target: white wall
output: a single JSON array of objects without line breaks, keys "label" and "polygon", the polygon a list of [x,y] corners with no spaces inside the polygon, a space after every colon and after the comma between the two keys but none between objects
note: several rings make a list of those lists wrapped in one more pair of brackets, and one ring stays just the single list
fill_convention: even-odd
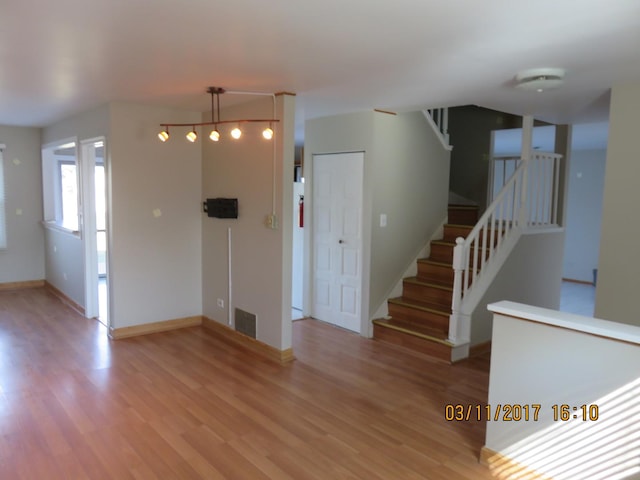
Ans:
[{"label": "white wall", "polygon": [[[111,242],[109,254],[110,310],[111,328],[118,328],[197,315],[201,314],[200,263],[201,228],[200,221],[200,186],[201,148],[198,143],[192,144],[175,132],[169,142],[163,144],[156,139],[160,123],[199,121],[200,113],[130,104],[111,104],[69,118],[43,129],[43,143],[47,144],[74,137],[80,140],[102,136],[106,138],[106,163],[109,182],[108,232]],[[53,232],[47,238],[47,280],[84,307],[84,279],[81,241],[74,236]]]},{"label": "white wall", "polygon": [[80,141],[101,136],[108,137],[110,116],[109,115],[109,106],[105,105],[98,108],[69,117],[46,127],[42,131],[42,144],[45,145],[76,137]]},{"label": "white wall", "polygon": [[42,220],[42,200],[40,142],[41,130],[36,128],[5,126],[0,125],[0,143],[7,145],[3,154],[5,185],[7,241],[7,250],[0,250],[0,283],[8,283],[45,279],[44,242],[44,231],[39,222]]},{"label": "white wall", "polygon": [[[219,197],[239,199],[238,219],[209,218],[202,213],[202,293],[203,315],[226,325],[230,313],[239,308],[257,316],[257,339],[279,350],[291,348],[291,284],[292,218],[291,213],[294,146],[293,142],[294,96],[282,95],[276,98],[278,123],[274,125],[276,146],[275,173],[273,159],[273,143],[263,139],[260,132],[263,126],[256,124],[243,126],[244,133],[240,141],[231,140],[221,127],[222,139],[217,143],[203,141],[202,186],[202,200]],[[222,119],[245,118],[271,118],[273,105],[271,97],[264,97],[222,110]],[[265,219],[272,211],[274,172],[276,181],[275,209],[279,223],[278,229],[266,228]],[[232,302],[229,306],[228,249],[228,229],[231,229]],[[224,301],[224,308],[217,305],[217,299]]]},{"label": "white wall", "polygon": [[597,268],[598,262],[606,156],[606,150],[573,150],[569,170],[569,180],[565,222],[566,235],[565,240],[563,266],[563,278],[591,282],[593,278],[593,269]]},{"label": "white wall", "polygon": [[85,306],[84,263],[83,254],[83,243],[81,237],[72,233],[49,228],[45,230],[46,274],[46,281],[62,292],[77,304],[83,307]]},{"label": "white wall", "polygon": [[[80,306],[85,307],[84,273],[83,244],[79,236],[64,232],[47,230],[45,248],[46,280]],[[46,145],[75,138],[78,143],[82,140],[103,136],[107,138],[107,147],[109,143],[109,108],[105,106],[70,117],[47,127],[42,130],[42,144]],[[42,182],[38,188],[42,193]]]},{"label": "white wall", "polygon": [[638,271],[640,267],[640,257],[636,252],[640,235],[640,224],[637,220],[638,216],[637,196],[640,174],[640,157],[638,141],[640,131],[637,120],[638,111],[640,111],[640,83],[635,85],[615,86],[612,90],[610,106],[609,139],[606,163],[600,244],[600,253],[598,263],[598,281],[596,289],[595,316],[625,323],[640,325],[640,315],[638,315],[637,285]]},{"label": "white wall", "polygon": [[[637,442],[637,420],[640,410],[638,399],[640,384],[637,367],[640,363],[640,328],[551,311],[539,311],[522,306],[523,313],[519,315],[510,307],[508,315],[496,313],[494,321],[488,403],[493,414],[499,405],[530,406],[530,421],[502,421],[502,415],[487,422],[485,446],[520,465],[546,474],[545,478],[585,478],[586,471],[592,474],[623,460],[625,453],[637,469],[640,465],[640,449]],[[582,405],[598,405],[599,415],[596,421],[582,420]],[[553,405],[570,405],[568,421],[555,420]],[[558,475],[559,471],[570,467],[583,468],[582,473],[575,472]],[[533,404],[541,405],[536,422],[533,417]],[[611,472],[594,476],[601,479],[615,477]],[[614,334],[636,341],[622,341]],[[537,318],[546,319],[551,323],[540,323]],[[592,328],[596,335],[582,331]]]},{"label": "white wall", "polygon": [[562,260],[564,240],[564,231],[552,231],[554,232],[538,233],[522,235],[517,244],[473,313],[471,327],[471,346],[491,340],[492,324],[493,315],[485,308],[488,304],[499,301],[506,300],[552,309],[559,309],[562,274]]},{"label": "white wall", "polygon": [[201,139],[192,144],[183,137],[185,133],[176,128],[166,143],[160,142],[157,137],[161,122],[183,123],[200,120],[198,113],[166,108],[117,103],[110,106],[110,137],[107,142],[108,168],[111,181],[110,235],[112,240],[109,265],[112,301],[111,326],[117,328],[200,315],[202,310],[201,273],[201,210],[200,199]]},{"label": "white wall", "polygon": [[[444,149],[421,111],[395,115],[377,114],[374,118],[374,153],[370,167],[372,183],[372,218],[370,286],[370,310],[372,314],[386,301],[397,281],[401,277],[436,230],[446,219],[449,185],[450,152]],[[380,214],[387,214],[387,227],[380,227]]]},{"label": "white wall", "polygon": [[[445,219],[448,194],[449,152],[444,150],[421,112],[416,112],[394,115],[374,111],[328,117],[307,121],[305,136],[305,181],[308,189],[311,184],[313,154],[365,151],[363,221],[363,271],[364,281],[362,310],[366,321],[387,299],[393,288],[431,236]],[[380,214],[387,214],[387,227],[380,227]],[[306,198],[311,200],[313,193],[309,191]],[[308,299],[312,295],[307,288]],[[309,230],[308,238],[314,234]]]}]

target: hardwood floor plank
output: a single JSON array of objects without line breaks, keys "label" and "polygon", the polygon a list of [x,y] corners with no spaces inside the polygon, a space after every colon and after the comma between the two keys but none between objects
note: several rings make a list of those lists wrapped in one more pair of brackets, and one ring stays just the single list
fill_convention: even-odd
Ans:
[{"label": "hardwood floor plank", "polygon": [[256,449],[242,438],[238,438],[229,442],[229,445],[239,454],[250,462],[264,474],[268,478],[282,480],[298,480],[289,475],[281,469],[273,462],[269,459],[267,454]]},{"label": "hardwood floor plank", "polygon": [[108,340],[105,327],[76,313],[42,288],[0,292],[0,479],[103,479],[336,480],[409,480],[416,479],[479,480],[493,478],[488,469],[477,462],[484,439],[484,422],[445,422],[444,410],[446,403],[487,403],[489,355],[450,366],[313,320],[294,321],[292,342],[297,360],[283,365],[225,341],[210,329],[195,327],[116,341]]}]

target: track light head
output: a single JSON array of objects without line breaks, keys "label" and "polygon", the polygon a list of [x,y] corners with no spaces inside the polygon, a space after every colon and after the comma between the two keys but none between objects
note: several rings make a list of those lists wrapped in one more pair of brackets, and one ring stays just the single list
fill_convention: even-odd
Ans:
[{"label": "track light head", "polygon": [[263,130],[262,134],[264,139],[271,140],[273,137],[274,133],[271,127],[268,127]]},{"label": "track light head", "polygon": [[186,138],[191,142],[195,142],[197,138],[197,134],[194,127],[190,132],[186,134]]},{"label": "track light head", "polygon": [[215,142],[218,142],[220,138],[220,134],[216,127],[214,130],[212,130],[209,136],[210,139]]},{"label": "track light head", "polygon": [[235,139],[239,139],[242,135],[242,131],[237,127],[235,127],[231,132],[231,136]]},{"label": "track light head", "polygon": [[162,142],[166,142],[169,138],[168,126],[165,129],[158,133],[158,137]]}]

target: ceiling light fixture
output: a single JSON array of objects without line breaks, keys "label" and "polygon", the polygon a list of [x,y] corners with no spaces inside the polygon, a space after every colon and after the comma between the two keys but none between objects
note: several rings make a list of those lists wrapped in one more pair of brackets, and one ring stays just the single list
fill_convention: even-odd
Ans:
[{"label": "ceiling light fixture", "polygon": [[[208,87],[207,92],[211,97],[211,121],[198,123],[165,123],[159,124],[165,129],[158,133],[159,139],[164,142],[169,139],[169,127],[191,127],[192,130],[188,132],[186,136],[189,141],[195,142],[197,138],[197,134],[195,130],[196,126],[214,126],[209,136],[212,141],[217,142],[220,140],[220,133],[218,129],[218,125],[236,124],[235,128],[231,131],[231,136],[235,139],[239,139],[242,135],[239,125],[243,123],[268,123],[269,125],[263,132],[263,137],[269,140],[273,138],[273,123],[280,121],[276,118],[262,119],[247,119],[221,120],[220,115],[220,102],[219,95],[225,93],[225,89],[218,87]],[[256,95],[257,93],[245,92],[248,95]],[[235,94],[243,94],[244,92],[228,92]],[[275,116],[275,103],[274,105],[274,118]],[[270,131],[270,134],[265,132]]]},{"label": "ceiling light fixture", "polygon": [[523,71],[518,73],[515,78],[516,84],[516,88],[523,90],[541,92],[559,87],[564,83],[565,70],[560,68],[536,68]]}]

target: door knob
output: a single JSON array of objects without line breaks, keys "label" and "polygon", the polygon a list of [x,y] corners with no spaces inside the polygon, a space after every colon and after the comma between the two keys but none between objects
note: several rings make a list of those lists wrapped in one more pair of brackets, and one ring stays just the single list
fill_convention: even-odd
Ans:
[{"label": "door knob", "polygon": [[344,240],[340,239],[338,243],[341,244],[345,243]]}]

